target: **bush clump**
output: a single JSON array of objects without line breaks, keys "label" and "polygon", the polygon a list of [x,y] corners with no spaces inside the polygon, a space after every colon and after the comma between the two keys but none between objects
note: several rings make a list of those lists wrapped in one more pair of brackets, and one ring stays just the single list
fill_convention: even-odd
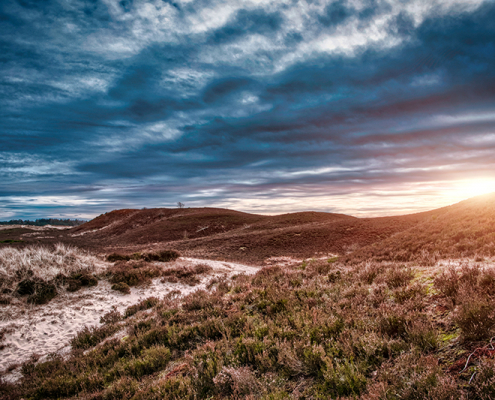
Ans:
[{"label": "bush clump", "polygon": [[111,283],[124,283],[129,286],[135,286],[148,283],[154,278],[159,277],[162,273],[162,269],[156,266],[145,263],[145,262],[140,261],[138,262],[121,262],[117,263],[107,271],[107,274]]},{"label": "bush clump", "polygon": [[164,277],[163,281],[173,283],[177,283],[179,282],[184,283],[190,286],[195,286],[201,282],[198,276],[212,272],[212,267],[206,264],[201,263],[196,265],[193,267],[186,267],[170,268],[163,271],[162,274]]},{"label": "bush clump", "polygon": [[73,292],[77,291],[83,287],[90,287],[98,285],[98,279],[91,274],[83,273],[73,274],[69,279],[64,276],[57,276],[58,280],[63,282],[66,286],[66,291]]},{"label": "bush clump", "polygon": [[28,303],[39,304],[45,304],[57,296],[57,289],[55,285],[38,278],[32,278],[30,279],[25,279],[19,282],[17,289],[17,294],[23,296],[28,295],[27,299]]},{"label": "bush clump", "polygon": [[128,285],[124,282],[120,282],[113,284],[111,287],[112,290],[115,290],[120,292],[124,294],[130,294],[131,291],[129,285]]},{"label": "bush clump", "polygon": [[139,311],[146,310],[153,307],[154,306],[159,303],[159,299],[155,297],[150,297],[146,299],[145,299],[134,305],[127,308],[125,312],[125,317],[127,318],[135,314]]},{"label": "bush clump", "polygon": [[103,340],[118,331],[121,328],[117,325],[109,324],[111,325],[105,325],[99,328],[95,327],[86,327],[75,336],[71,341],[71,346],[75,349],[82,349],[84,350],[95,346]]},{"label": "bush clump", "polygon": [[149,262],[157,261],[162,262],[169,262],[174,261],[181,256],[180,253],[174,250],[161,250],[163,251],[148,253],[134,253],[130,255],[124,255],[116,253],[113,253],[107,256],[107,261],[112,262],[124,261],[137,260],[143,260]]}]

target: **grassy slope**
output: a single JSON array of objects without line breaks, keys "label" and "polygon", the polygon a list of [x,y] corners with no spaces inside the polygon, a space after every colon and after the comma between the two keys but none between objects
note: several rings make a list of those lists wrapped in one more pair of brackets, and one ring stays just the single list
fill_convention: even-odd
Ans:
[{"label": "grassy slope", "polygon": [[348,258],[359,262],[368,259],[395,261],[402,261],[433,262],[438,258],[459,257],[490,257],[495,255],[495,194],[490,194],[473,198],[454,205],[429,212],[426,218],[416,226],[392,236],[380,242],[363,248],[356,252]]}]

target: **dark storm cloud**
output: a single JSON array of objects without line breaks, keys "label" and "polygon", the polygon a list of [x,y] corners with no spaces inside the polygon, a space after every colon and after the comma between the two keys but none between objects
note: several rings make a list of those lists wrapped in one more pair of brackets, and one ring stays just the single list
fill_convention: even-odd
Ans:
[{"label": "dark storm cloud", "polygon": [[[112,208],[170,206],[181,200],[190,205],[217,205],[277,213],[277,199],[325,198],[359,192],[386,191],[394,187],[494,175],[495,121],[495,4],[485,1],[469,8],[461,2],[408,2],[383,0],[299,2],[289,5],[265,4],[252,8],[203,0],[186,3],[154,1],[76,1],[68,2],[5,1],[0,6],[0,195],[3,200],[0,211],[6,217],[46,216],[94,215]],[[325,210],[324,206],[296,202],[283,211],[311,208]],[[338,210],[351,213],[375,207],[345,208],[345,204]]]}]

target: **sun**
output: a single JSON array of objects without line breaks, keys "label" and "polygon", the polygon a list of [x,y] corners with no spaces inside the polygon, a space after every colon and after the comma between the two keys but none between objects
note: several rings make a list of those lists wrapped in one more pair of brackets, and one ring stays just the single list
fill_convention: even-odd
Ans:
[{"label": "sun", "polygon": [[495,192],[495,179],[478,179],[476,180],[467,180],[459,182],[457,186],[458,190],[467,198],[474,197],[476,196],[490,193]]}]

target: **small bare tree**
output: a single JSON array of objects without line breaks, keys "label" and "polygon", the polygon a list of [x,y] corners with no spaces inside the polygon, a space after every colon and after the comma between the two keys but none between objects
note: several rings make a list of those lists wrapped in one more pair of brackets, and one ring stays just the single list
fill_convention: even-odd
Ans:
[{"label": "small bare tree", "polygon": [[177,203],[178,208],[182,209],[183,208],[186,206],[181,202],[180,201],[178,202]]}]

